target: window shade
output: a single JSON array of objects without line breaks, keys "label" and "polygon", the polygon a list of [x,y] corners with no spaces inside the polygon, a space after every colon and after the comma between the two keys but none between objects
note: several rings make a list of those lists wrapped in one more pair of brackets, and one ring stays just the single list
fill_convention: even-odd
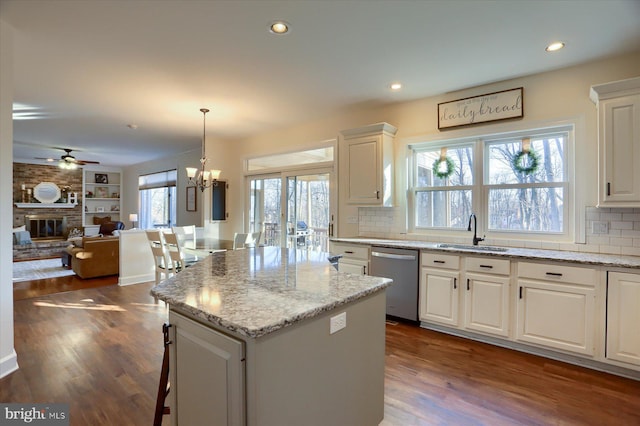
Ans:
[{"label": "window shade", "polygon": [[172,170],[139,176],[139,190],[167,187],[175,187],[177,179],[177,170]]}]

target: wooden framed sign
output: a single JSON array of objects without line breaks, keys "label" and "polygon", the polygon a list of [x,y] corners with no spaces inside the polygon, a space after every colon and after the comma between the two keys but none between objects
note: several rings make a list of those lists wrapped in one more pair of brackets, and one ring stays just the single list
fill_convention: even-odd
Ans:
[{"label": "wooden framed sign", "polygon": [[438,129],[440,130],[472,125],[501,120],[514,119],[523,117],[523,87],[518,88],[450,101],[438,104]]},{"label": "wooden framed sign", "polygon": [[197,211],[197,194],[196,187],[192,186],[188,186],[187,188],[186,186],[186,211],[191,212],[193,212]]}]

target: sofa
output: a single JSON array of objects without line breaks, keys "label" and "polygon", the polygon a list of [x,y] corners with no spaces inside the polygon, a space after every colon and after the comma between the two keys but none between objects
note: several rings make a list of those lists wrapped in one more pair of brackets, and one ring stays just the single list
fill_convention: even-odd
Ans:
[{"label": "sofa", "polygon": [[95,237],[82,237],[82,239],[69,246],[66,250],[72,257],[71,262],[72,269],[79,277],[85,279],[119,274],[119,238],[116,236],[97,236]]}]

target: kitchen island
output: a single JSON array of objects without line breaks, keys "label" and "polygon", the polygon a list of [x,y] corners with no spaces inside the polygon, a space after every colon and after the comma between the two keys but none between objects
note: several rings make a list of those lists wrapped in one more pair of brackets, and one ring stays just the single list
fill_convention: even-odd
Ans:
[{"label": "kitchen island", "polygon": [[151,289],[152,294],[169,304],[170,340],[170,369],[171,391],[169,395],[172,424],[249,425],[377,425],[383,420],[384,412],[385,290],[391,283],[390,279],[340,273],[331,266],[325,253],[265,247],[216,253]]}]

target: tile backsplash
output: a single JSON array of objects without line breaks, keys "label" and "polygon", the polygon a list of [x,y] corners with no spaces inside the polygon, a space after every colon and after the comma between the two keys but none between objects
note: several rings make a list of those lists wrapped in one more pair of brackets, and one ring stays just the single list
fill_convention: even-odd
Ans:
[{"label": "tile backsplash", "polygon": [[[486,244],[507,245],[505,246],[563,250],[609,254],[631,255],[640,256],[640,208],[606,208],[586,207],[585,212],[585,226],[586,244],[561,243],[549,242],[513,240],[495,240],[487,239]],[[434,241],[428,235],[414,234],[407,234],[405,227],[406,220],[404,210],[400,208],[378,207],[360,207],[359,212],[359,236],[369,238],[382,238],[389,239]],[[462,240],[458,238],[443,238],[437,237],[437,241],[448,242],[468,243],[469,238]]]}]

